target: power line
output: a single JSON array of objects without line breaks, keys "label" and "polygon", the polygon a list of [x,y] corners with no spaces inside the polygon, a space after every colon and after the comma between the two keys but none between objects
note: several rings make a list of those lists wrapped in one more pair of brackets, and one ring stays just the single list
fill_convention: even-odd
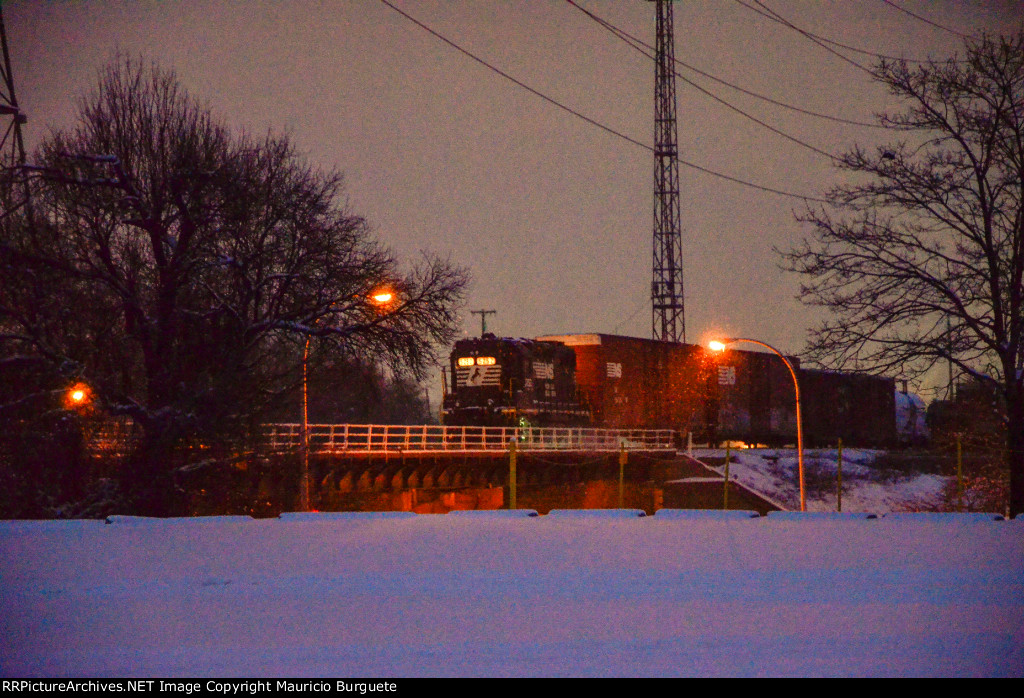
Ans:
[{"label": "power line", "polygon": [[796,26],[758,0],[752,0],[763,10],[752,6],[741,0],[734,0],[740,5],[772,21],[782,24],[799,33],[811,41],[842,60],[864,72],[874,77],[874,73],[870,69],[842,54],[830,47],[825,43],[835,43],[811,33]]},{"label": "power line", "polygon": [[[835,162],[840,162],[838,158],[829,153],[768,124],[737,107],[675,71],[672,71],[674,75],[684,82],[708,97],[768,130],[815,153],[823,156]],[[635,43],[625,36],[625,34],[609,23],[584,10],[571,0],[566,0],[573,6],[582,11],[600,24],[618,38],[650,59],[655,60],[654,56],[636,44],[647,45],[639,41]]]},{"label": "power line", "polygon": [[[485,67],[547,102],[601,129],[651,153],[655,152],[654,148],[590,118],[529,86],[457,44],[397,7],[387,0],[379,1],[428,33]],[[803,195],[754,183],[715,171],[679,158],[677,162],[687,167],[718,178],[750,188],[791,198],[822,203],[828,203],[826,199]]]},{"label": "power line", "polygon": [[613,328],[612,333],[617,334],[620,328],[633,320],[640,311],[648,307],[649,299],[644,299],[644,300],[629,316],[629,317],[619,323]]},{"label": "power line", "polygon": [[964,39],[970,38],[968,35],[942,25],[914,13],[888,0],[882,0],[885,4],[922,22],[955,35]]},{"label": "power line", "polygon": [[[931,59],[926,60],[887,55],[861,49],[826,38],[798,27],[768,6],[760,0],[752,1],[762,9],[755,8],[742,0],[734,0],[740,5],[770,20],[781,24],[797,32],[835,56],[873,77],[877,77],[873,70],[853,60],[832,48],[827,43],[851,51],[867,55],[887,61],[891,61],[920,64],[931,63]],[[965,62],[954,59],[949,59],[955,62]]]},{"label": "power line", "polygon": [[[863,127],[887,130],[891,128],[877,123],[854,120],[813,111],[783,102],[739,86],[693,66],[675,57],[675,62],[685,68],[702,76],[739,92],[789,110],[806,115],[839,123]],[[653,47],[590,11],[582,7],[572,0],[565,0],[573,7],[586,15],[625,42],[631,44],[638,51],[642,47],[653,52]],[[678,78],[686,79],[677,73]]]},{"label": "power line", "polygon": [[421,28],[453,48],[520,87],[561,109],[609,133],[640,147],[653,152],[653,148],[620,132],[598,122],[538,91],[501,70],[492,64],[480,58],[434,30],[397,7],[386,0],[379,0],[384,4]]},{"label": "power line", "polygon": [[[825,44],[830,44],[854,52],[885,60],[919,64],[931,63],[933,59],[915,59],[878,53],[841,43],[799,28],[787,20],[760,0],[752,0],[756,5],[763,8],[764,12],[748,5],[740,0],[735,0],[740,4],[770,20],[780,23],[802,34],[806,37],[847,62],[874,75],[871,71],[864,66],[828,48]],[[965,62],[959,61],[954,59],[954,62]]]}]

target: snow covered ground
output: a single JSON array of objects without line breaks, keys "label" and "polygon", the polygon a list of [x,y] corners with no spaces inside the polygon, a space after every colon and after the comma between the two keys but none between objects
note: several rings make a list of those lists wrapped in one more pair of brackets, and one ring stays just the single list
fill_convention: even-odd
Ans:
[{"label": "snow covered ground", "polygon": [[[886,513],[942,510],[946,504],[944,500],[947,488],[953,484],[953,478],[929,473],[895,473],[873,465],[883,451],[847,448],[842,452],[842,473],[843,483],[842,508],[843,512]],[[798,460],[794,449],[759,449],[755,450],[733,449],[730,453],[730,478],[751,489],[787,510],[800,510]],[[838,458],[836,449],[813,449],[805,452],[805,486],[808,512],[834,512],[837,508],[837,480]],[[725,449],[695,449],[693,455],[719,473],[724,473]]]},{"label": "snow covered ground", "polygon": [[529,518],[524,512],[457,512],[444,515],[388,514],[316,514],[257,520],[240,517],[170,520],[121,518],[103,521],[0,521],[0,674],[7,676],[423,676],[1024,676],[1024,518],[1008,522],[973,514],[893,514],[885,516],[774,513],[758,519],[741,512],[662,511],[648,518],[623,510],[564,512]]}]

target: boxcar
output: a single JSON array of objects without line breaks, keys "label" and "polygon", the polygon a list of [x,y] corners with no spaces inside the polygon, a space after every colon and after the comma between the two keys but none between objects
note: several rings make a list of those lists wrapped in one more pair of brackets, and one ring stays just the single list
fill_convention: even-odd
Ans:
[{"label": "boxcar", "polygon": [[839,437],[846,444],[877,448],[895,446],[897,442],[895,407],[895,384],[893,379],[863,374],[844,373],[804,368],[800,373],[804,442],[809,447],[822,447],[836,444]]},{"label": "boxcar", "polygon": [[698,346],[605,334],[546,335],[538,339],[562,343],[576,352],[576,379],[581,394],[590,408],[595,426],[610,428],[674,429],[682,433],[702,430],[705,421],[707,372],[703,350]]},{"label": "boxcar", "polygon": [[[710,359],[714,364],[714,373],[709,383],[709,420],[706,433],[708,441],[742,441],[749,444],[779,445],[796,442],[796,400],[792,376],[781,359],[773,354],[731,348],[724,352],[711,354]],[[799,373],[799,363],[794,357],[787,358]]]},{"label": "boxcar", "polygon": [[603,334],[545,335],[542,340],[560,342],[576,351],[577,384],[591,408],[595,425],[612,428],[670,428],[683,434],[690,432],[698,442],[739,441],[770,444],[796,443],[795,397],[791,376],[782,361],[773,354],[732,349],[720,354],[708,351],[701,346]]}]

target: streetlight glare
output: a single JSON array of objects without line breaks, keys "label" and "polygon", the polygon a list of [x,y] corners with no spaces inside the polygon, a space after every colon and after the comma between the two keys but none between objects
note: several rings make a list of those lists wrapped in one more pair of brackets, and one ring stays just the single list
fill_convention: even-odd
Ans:
[{"label": "streetlight glare", "polygon": [[89,406],[92,400],[91,390],[87,384],[80,382],[66,388],[62,400],[65,409],[80,409]]},{"label": "streetlight glare", "polygon": [[800,393],[799,382],[795,369],[787,358],[776,348],[768,344],[755,339],[730,337],[720,340],[713,340],[708,342],[709,349],[716,352],[724,351],[728,344],[741,343],[752,343],[770,350],[780,358],[788,370],[793,381],[795,396],[795,410],[797,433],[797,443],[800,497],[800,511],[806,511],[805,481]]},{"label": "streetlight glare", "polygon": [[372,300],[376,303],[381,304],[385,304],[391,302],[395,296],[389,291],[380,291],[371,296]]}]

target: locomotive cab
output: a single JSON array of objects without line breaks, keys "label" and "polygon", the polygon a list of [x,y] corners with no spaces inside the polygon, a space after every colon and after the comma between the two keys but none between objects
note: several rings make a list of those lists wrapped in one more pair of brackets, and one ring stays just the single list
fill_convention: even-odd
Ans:
[{"label": "locomotive cab", "polygon": [[450,358],[451,383],[442,408],[446,424],[508,426],[582,425],[589,423],[589,413],[580,405],[576,395],[575,370],[575,352],[559,343],[496,337],[491,334],[478,338],[461,340],[456,343]]}]

